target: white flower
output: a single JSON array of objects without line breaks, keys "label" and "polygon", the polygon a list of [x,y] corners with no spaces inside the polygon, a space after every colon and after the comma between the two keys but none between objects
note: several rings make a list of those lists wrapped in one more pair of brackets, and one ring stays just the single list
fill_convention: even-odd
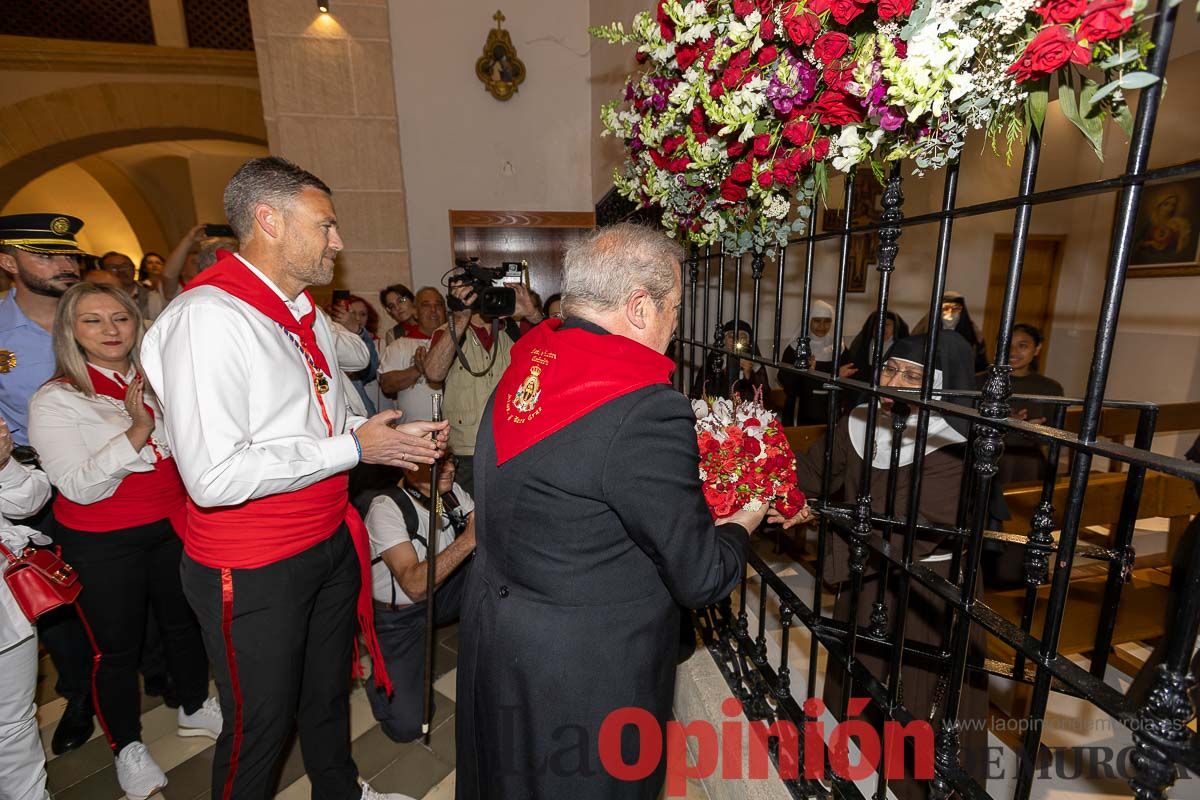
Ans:
[{"label": "white flower", "polygon": [[696,399],[691,402],[693,412],[698,420],[703,420],[709,416],[710,411],[708,403],[701,399]]},{"label": "white flower", "polygon": [[731,425],[735,420],[733,403],[728,398],[716,398],[712,404],[712,414],[714,421],[721,425]]}]

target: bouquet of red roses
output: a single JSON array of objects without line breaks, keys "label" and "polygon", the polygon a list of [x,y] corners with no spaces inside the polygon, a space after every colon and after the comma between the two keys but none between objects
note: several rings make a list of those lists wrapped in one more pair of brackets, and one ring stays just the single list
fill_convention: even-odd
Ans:
[{"label": "bouquet of red roses", "polygon": [[700,456],[700,475],[706,500],[714,519],[724,518],[743,508],[756,512],[773,503],[783,517],[793,517],[804,508],[807,499],[797,486],[795,458],[778,417],[764,408],[760,398],[746,400],[711,398],[693,401]]}]

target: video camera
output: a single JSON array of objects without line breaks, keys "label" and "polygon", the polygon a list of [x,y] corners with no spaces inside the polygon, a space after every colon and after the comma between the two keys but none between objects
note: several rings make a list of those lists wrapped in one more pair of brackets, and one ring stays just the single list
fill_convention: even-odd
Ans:
[{"label": "video camera", "polygon": [[480,265],[478,257],[455,259],[456,269],[450,273],[447,280],[448,286],[452,288],[457,285],[470,285],[475,292],[476,298],[469,306],[450,292],[447,298],[450,311],[463,311],[470,308],[486,318],[497,319],[512,316],[515,311],[516,295],[511,284],[523,282],[527,262],[504,262],[501,267],[487,267]]}]

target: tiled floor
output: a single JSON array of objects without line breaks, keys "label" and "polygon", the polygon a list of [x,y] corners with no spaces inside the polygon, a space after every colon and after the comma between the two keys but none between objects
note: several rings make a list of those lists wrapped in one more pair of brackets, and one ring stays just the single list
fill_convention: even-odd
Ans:
[{"label": "tiled floor", "polygon": [[[351,697],[351,729],[353,754],[362,776],[378,791],[403,793],[419,799],[448,800],[454,796],[454,687],[457,652],[457,625],[440,629],[435,663],[437,706],[430,746],[417,742],[399,745],[387,739],[373,718],[363,685],[356,685]],[[117,783],[111,751],[98,731],[82,748],[59,757],[49,756],[49,742],[65,702],[53,695],[54,669],[47,658],[43,658],[39,679],[39,723],[49,759],[47,765],[49,789],[57,800],[117,800],[124,797]],[[209,800],[213,743],[206,738],[182,738],[176,735],[176,711],[166,707],[157,697],[143,699],[143,741],[170,781],[160,796],[166,800]],[[292,741],[283,764],[277,797],[283,800],[306,800],[311,796],[297,741]]]}]

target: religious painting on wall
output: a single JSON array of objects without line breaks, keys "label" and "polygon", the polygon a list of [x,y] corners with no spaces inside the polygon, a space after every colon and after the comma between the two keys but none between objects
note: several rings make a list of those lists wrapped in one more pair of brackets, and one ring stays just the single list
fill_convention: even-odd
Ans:
[{"label": "religious painting on wall", "polygon": [[1187,275],[1200,275],[1200,178],[1192,178],[1145,186],[1135,219],[1131,248],[1129,277],[1161,277]]},{"label": "religious painting on wall", "polygon": [[491,95],[497,100],[506,101],[516,93],[520,84],[526,79],[526,67],[518,57],[508,32],[502,28],[505,17],[499,9],[493,17],[496,22],[496,28],[490,31],[482,53],[475,66],[476,75]]},{"label": "religious painting on wall", "polygon": [[[879,222],[882,212],[881,202],[883,186],[869,169],[858,169],[855,174],[854,194],[851,212],[851,229]],[[869,269],[876,263],[879,241],[877,231],[852,235],[850,240],[847,279],[847,293],[865,293]],[[843,209],[828,209],[823,216],[822,227],[825,232],[840,230],[844,225],[845,213]]]}]

